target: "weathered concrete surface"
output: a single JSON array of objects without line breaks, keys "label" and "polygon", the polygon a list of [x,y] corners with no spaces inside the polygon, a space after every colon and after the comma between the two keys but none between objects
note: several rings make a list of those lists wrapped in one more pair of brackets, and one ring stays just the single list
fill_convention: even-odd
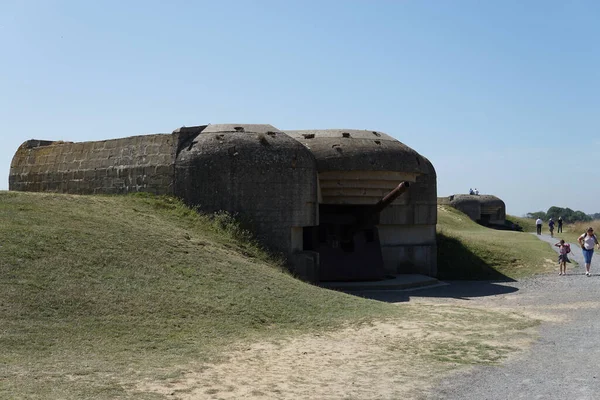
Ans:
[{"label": "weathered concrete surface", "polygon": [[153,135],[137,136],[120,139],[91,142],[72,143],[30,140],[20,146],[12,160],[9,178],[9,190],[30,191],[46,191],[79,194],[146,192],[158,194],[172,194],[173,164],[175,150],[172,135]]},{"label": "weathered concrete surface", "polygon": [[415,175],[425,173],[423,164],[424,160],[417,152],[385,133],[373,131],[344,129],[285,131],[291,136],[309,148],[317,160],[319,172],[332,171],[399,171]]},{"label": "weathered concrete surface", "polygon": [[435,276],[437,272],[437,253],[435,233],[435,227],[437,220],[437,179],[435,170],[431,162],[412,149],[385,133],[373,131],[342,129],[325,130],[285,131],[306,146],[315,155],[319,173],[320,197],[318,201],[322,204],[374,204],[391,190],[401,181],[411,182],[410,190],[404,195],[400,197],[380,213],[378,228],[385,268],[388,274],[394,275],[400,273],[418,273]]},{"label": "weathered concrete surface", "polygon": [[418,288],[442,286],[447,285],[430,276],[418,274],[401,274],[389,279],[380,281],[358,282],[327,282],[320,285],[325,288],[350,293],[361,292],[357,294],[367,297],[376,294],[370,292],[392,291],[405,290]]},{"label": "weathered concrete surface", "polygon": [[288,254],[293,247],[293,227],[318,226],[317,181],[316,162],[310,151],[289,136],[270,125],[227,124],[209,126],[191,140],[188,145],[179,151],[175,170],[175,193],[187,203],[210,213],[221,210],[236,213],[248,220],[261,240],[268,243],[273,250]]}]

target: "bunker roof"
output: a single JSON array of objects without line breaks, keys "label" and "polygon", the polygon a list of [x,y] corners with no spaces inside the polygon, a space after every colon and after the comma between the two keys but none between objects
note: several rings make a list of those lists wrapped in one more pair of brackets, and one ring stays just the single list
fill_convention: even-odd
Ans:
[{"label": "bunker roof", "polygon": [[450,203],[454,205],[458,204],[475,202],[479,203],[483,205],[491,205],[493,204],[498,205],[502,205],[505,203],[501,199],[493,195],[478,195],[460,194],[456,194],[458,195],[450,196]]},{"label": "bunker roof", "polygon": [[201,133],[230,133],[237,132],[260,133],[279,132],[281,131],[269,124],[228,124],[220,124],[208,125]]},{"label": "bunker roof", "polygon": [[330,129],[326,130],[306,130],[284,131],[312,151],[317,161],[319,172],[344,170],[349,171],[398,171],[419,174],[426,174],[431,172],[426,159],[414,150],[388,135],[382,132],[365,130],[343,129]]}]

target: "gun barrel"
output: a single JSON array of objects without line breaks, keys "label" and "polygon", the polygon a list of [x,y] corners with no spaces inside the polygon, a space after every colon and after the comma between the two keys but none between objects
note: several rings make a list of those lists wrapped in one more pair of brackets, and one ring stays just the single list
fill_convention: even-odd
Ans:
[{"label": "gun barrel", "polygon": [[375,205],[373,209],[373,213],[377,213],[381,211],[391,204],[391,203],[408,189],[410,185],[410,183],[406,181],[402,182],[395,188],[389,193],[385,196],[377,203]]},{"label": "gun barrel", "polygon": [[397,198],[407,190],[410,185],[408,181],[402,182],[374,205],[367,210],[364,214],[358,217],[356,223],[350,225],[346,231],[346,235],[350,237],[356,232],[372,224],[373,224],[373,217],[392,203]]}]

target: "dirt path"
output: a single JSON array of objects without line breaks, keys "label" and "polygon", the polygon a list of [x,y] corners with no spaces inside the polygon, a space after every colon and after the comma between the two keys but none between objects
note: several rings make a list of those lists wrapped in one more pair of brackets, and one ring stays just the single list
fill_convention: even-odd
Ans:
[{"label": "dirt path", "polygon": [[[362,293],[379,300],[397,303],[408,311],[403,321],[390,321],[317,335],[303,335],[290,339],[253,344],[230,350],[228,363],[206,366],[182,366],[183,373],[168,381],[145,381],[136,386],[134,390],[180,400],[213,399],[448,399],[564,399],[593,399],[600,390],[600,380],[595,370],[600,356],[600,255],[596,255],[592,269],[594,276],[587,278],[580,267],[570,270],[567,276],[547,275],[518,282],[503,283],[481,282],[455,282],[446,286],[417,291]],[[518,314],[544,321],[539,329],[523,326],[530,320]],[[473,363],[501,361],[501,365],[467,367]],[[573,258],[581,263],[579,249],[574,246]],[[540,237],[553,243],[554,239]]]},{"label": "dirt path", "polygon": [[184,379],[174,380],[170,386],[147,383],[137,388],[147,391],[173,395],[178,399],[375,399],[410,398],[417,395],[422,387],[415,379],[427,373],[426,366],[415,363],[409,374],[402,373],[402,363],[409,361],[411,357],[392,356],[386,351],[387,347],[399,339],[399,326],[380,324],[372,327],[359,329],[347,329],[341,332],[314,337],[302,337],[279,343],[257,343],[231,352],[229,362],[195,370],[190,366]]},{"label": "dirt path", "polygon": [[[592,277],[585,277],[581,250],[572,244],[573,251],[572,256],[581,266],[569,270],[567,276],[548,275],[508,285],[519,290],[510,294],[487,297],[476,301],[499,307],[507,307],[538,316],[547,321],[541,327],[539,340],[527,351],[499,366],[474,368],[467,372],[458,372],[444,380],[427,396],[432,399],[559,399],[590,400],[600,398],[600,372],[598,368],[600,360],[600,257],[597,253],[592,260]],[[543,235],[539,238],[553,244],[557,240]]]}]

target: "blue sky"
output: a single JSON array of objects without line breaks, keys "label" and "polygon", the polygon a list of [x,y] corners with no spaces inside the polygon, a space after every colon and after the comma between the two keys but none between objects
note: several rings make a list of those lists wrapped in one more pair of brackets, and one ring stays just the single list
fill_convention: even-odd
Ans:
[{"label": "blue sky", "polygon": [[438,196],[467,192],[470,186],[504,199],[509,214],[520,215],[555,205],[600,213],[600,185],[594,184],[600,116],[600,2],[592,1],[242,1],[34,1],[0,0],[0,190],[7,189],[10,162],[16,148],[28,138],[74,141],[96,140],[159,132],[168,133],[178,127],[212,123],[269,123],[280,129],[351,128],[385,131],[430,159],[438,172]]}]

